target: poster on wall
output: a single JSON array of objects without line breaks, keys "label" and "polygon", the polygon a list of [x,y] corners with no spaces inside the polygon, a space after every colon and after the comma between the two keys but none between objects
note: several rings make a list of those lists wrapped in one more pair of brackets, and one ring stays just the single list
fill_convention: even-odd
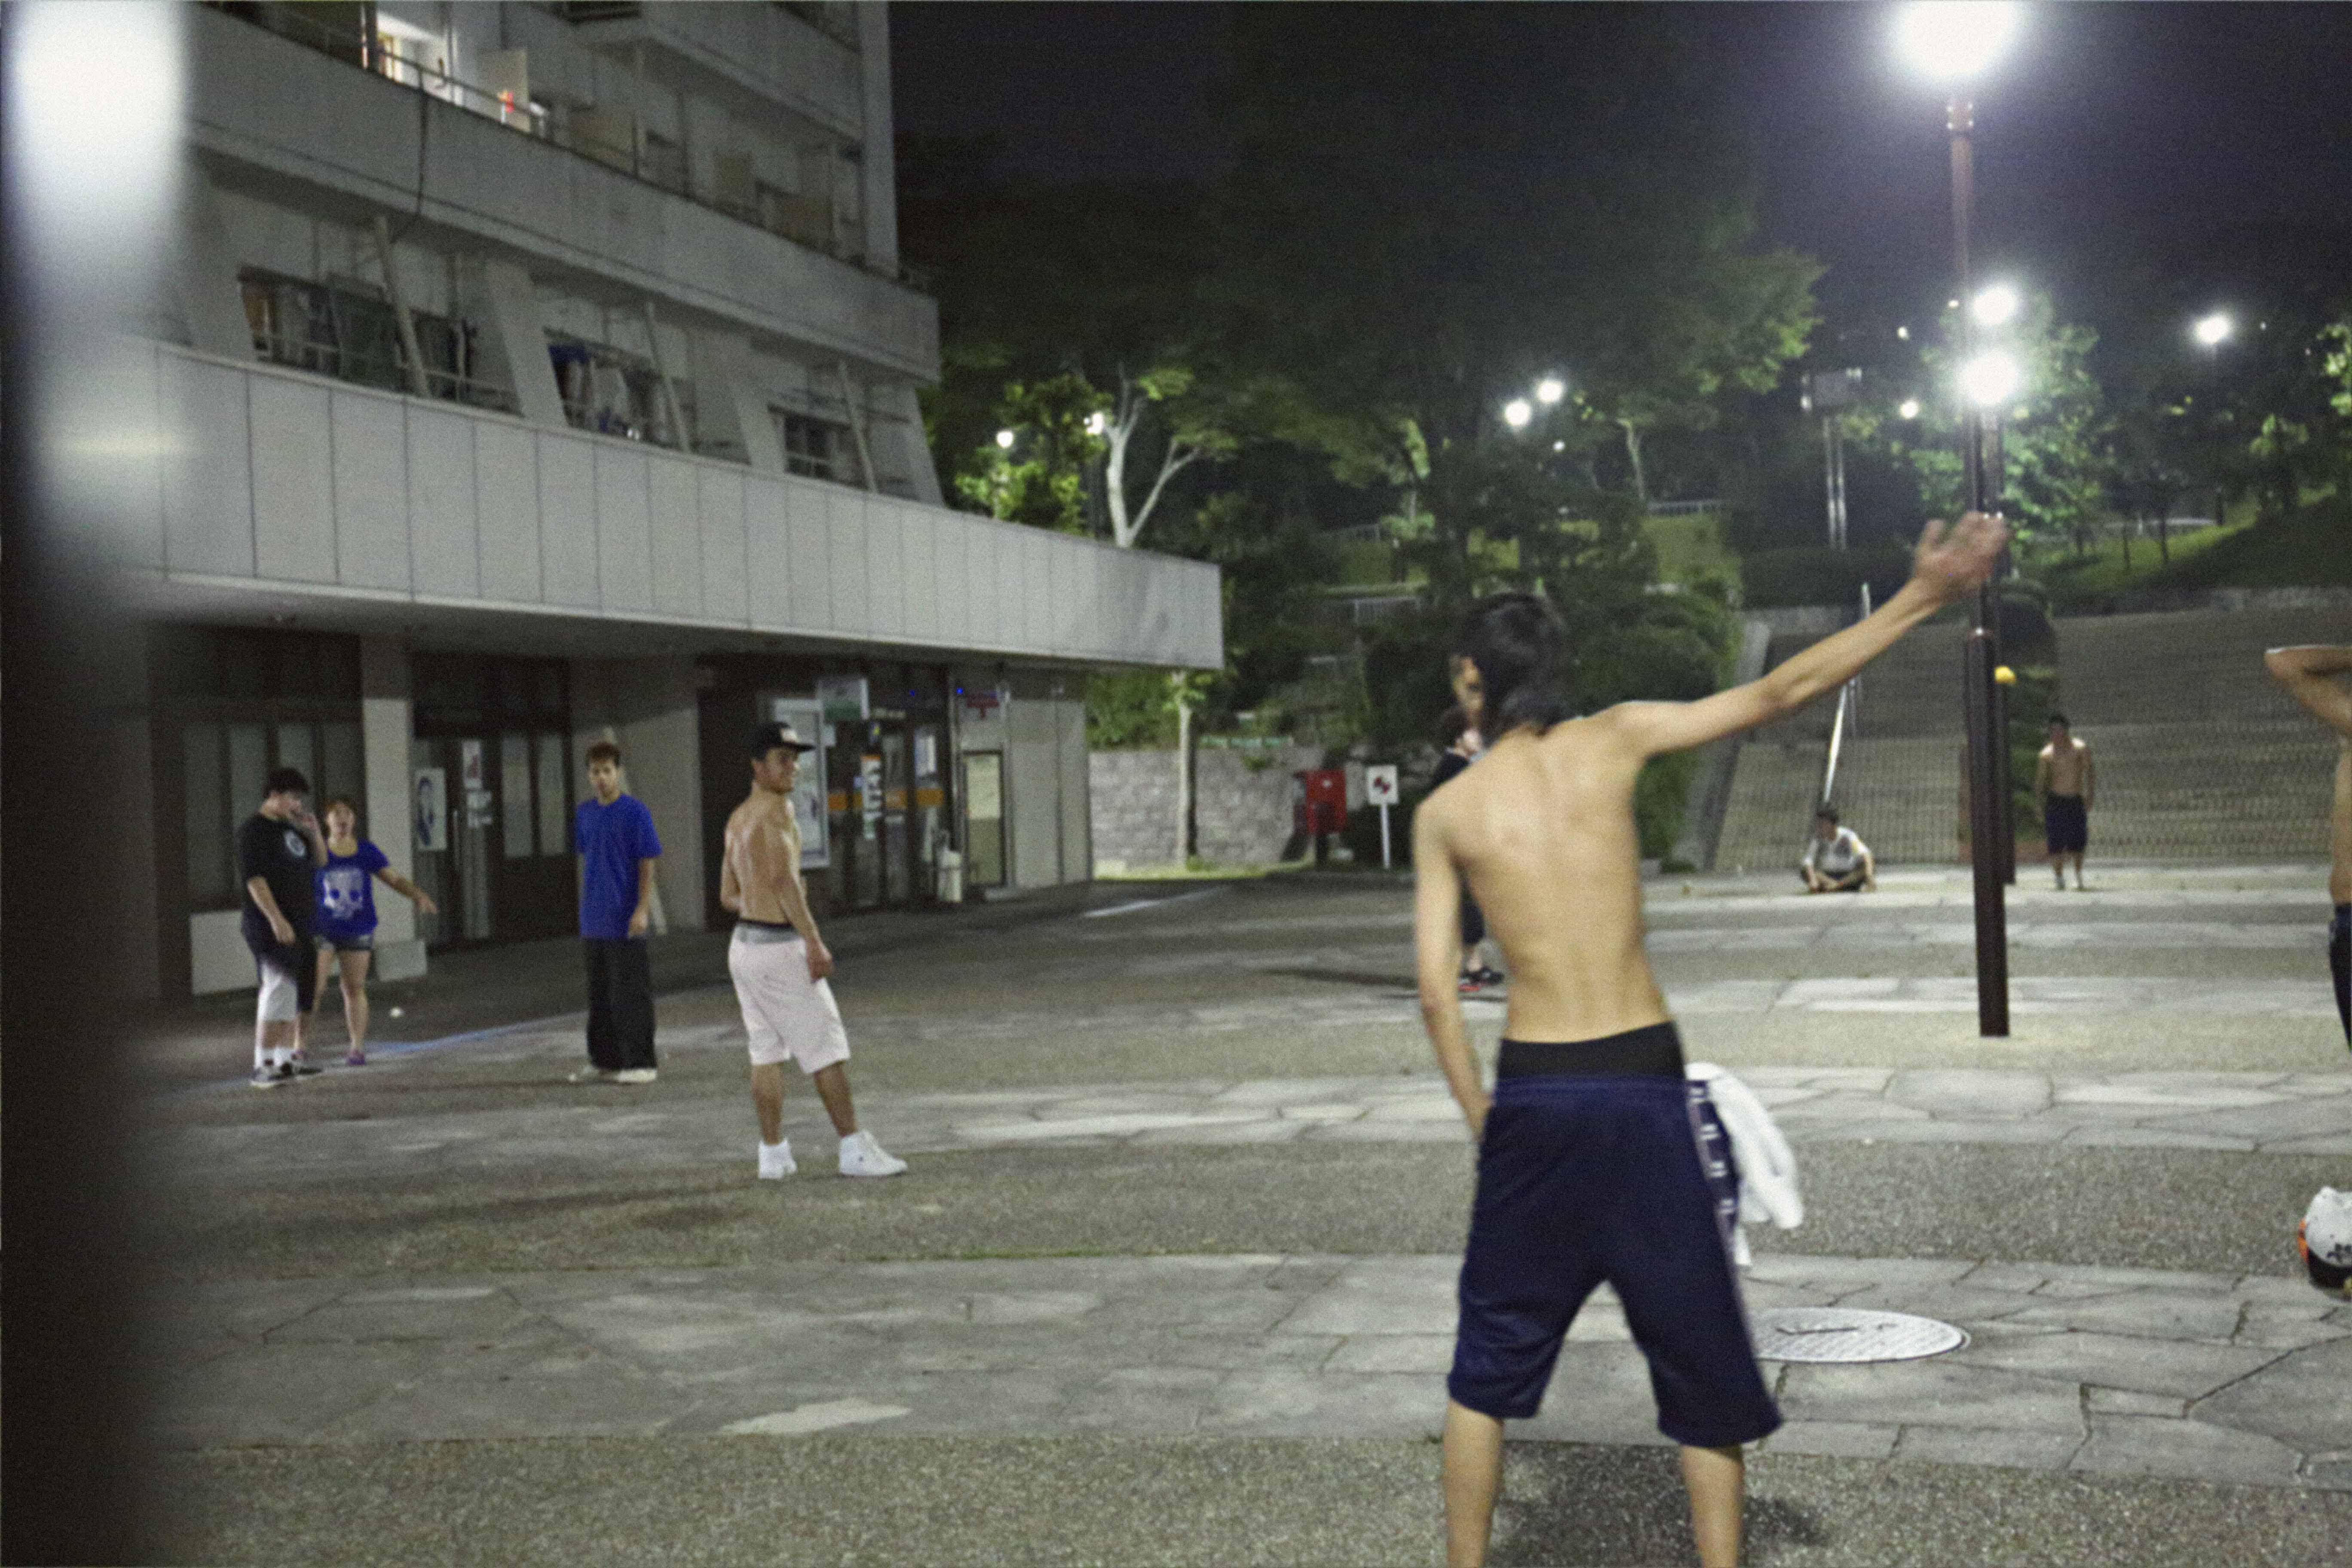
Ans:
[{"label": "poster on wall", "polygon": [[817,748],[803,756],[793,793],[794,811],[803,837],[802,865],[804,869],[830,867],[829,816],[825,795],[827,773],[825,746],[829,738],[828,728],[823,721],[821,702],[816,699],[774,698],[770,700],[770,718],[791,724],[796,733]]},{"label": "poster on wall", "polygon": [[487,786],[484,772],[484,744],[478,738],[461,741],[461,775],[464,795],[466,826],[471,830],[491,826],[492,795]]},{"label": "poster on wall", "polygon": [[834,722],[865,722],[870,718],[871,708],[868,680],[863,676],[820,677],[815,683],[816,699],[824,720]]},{"label": "poster on wall", "polygon": [[415,768],[413,831],[415,849],[421,852],[446,852],[448,847],[446,771],[439,767]]}]

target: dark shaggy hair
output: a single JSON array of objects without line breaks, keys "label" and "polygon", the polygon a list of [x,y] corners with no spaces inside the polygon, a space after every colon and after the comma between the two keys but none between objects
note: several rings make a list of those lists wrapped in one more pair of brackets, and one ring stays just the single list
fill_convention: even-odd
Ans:
[{"label": "dark shaggy hair", "polygon": [[1539,595],[1507,592],[1480,600],[1465,615],[1455,637],[1454,651],[1475,664],[1483,686],[1484,735],[1496,738],[1523,725],[1533,725],[1539,735],[1554,724],[1574,717],[1574,710],[1559,687],[1567,652],[1565,631],[1556,613]]},{"label": "dark shaggy hair", "polygon": [[1436,726],[1437,742],[1441,748],[1450,748],[1470,727],[1467,713],[1464,707],[1458,703],[1448,707],[1441,716]]},{"label": "dark shaggy hair", "polygon": [[584,752],[585,762],[592,765],[599,762],[609,762],[618,766],[624,758],[621,748],[613,742],[601,740],[591,744]]},{"label": "dark shaggy hair", "polygon": [[2045,724],[2054,724],[2071,730],[2071,725],[2065,714],[2060,711],[2053,710],[2048,714]]},{"label": "dark shaggy hair", "polygon": [[288,766],[282,766],[270,771],[266,777],[264,788],[265,797],[280,794],[307,795],[310,786],[305,774],[298,769]]}]

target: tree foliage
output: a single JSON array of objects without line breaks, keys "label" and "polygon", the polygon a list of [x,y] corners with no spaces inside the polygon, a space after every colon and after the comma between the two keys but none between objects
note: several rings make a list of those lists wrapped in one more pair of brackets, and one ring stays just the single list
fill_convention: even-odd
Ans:
[{"label": "tree foliage", "polygon": [[[2002,468],[1999,498],[2022,546],[2086,541],[2111,506],[2109,485],[2115,470],[2110,414],[2105,391],[2086,367],[2096,336],[2088,327],[2059,322],[2048,295],[2034,294],[2002,332],[1999,343],[2015,355],[2022,371],[2020,391],[2008,405],[1987,412],[1999,421]],[[1958,311],[1946,311],[1941,341],[1921,354],[1929,386],[1937,389],[1916,420],[1898,424],[1859,414],[1851,421],[1864,439],[1877,438],[1917,472],[1929,514],[1951,518],[1963,510],[1962,406],[1957,385],[1959,361]]]}]

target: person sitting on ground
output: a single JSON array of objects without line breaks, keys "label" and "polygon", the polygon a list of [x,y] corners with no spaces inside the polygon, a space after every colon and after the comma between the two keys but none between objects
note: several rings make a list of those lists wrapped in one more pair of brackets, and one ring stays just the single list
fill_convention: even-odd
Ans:
[{"label": "person sitting on ground", "polygon": [[348,797],[330,799],[324,811],[326,862],[316,870],[317,934],[320,971],[310,1011],[315,1017],[331,968],[339,966],[349,1047],[345,1065],[364,1066],[369,1012],[366,988],[378,919],[372,889],[376,879],[411,900],[422,914],[437,914],[436,900],[390,866],[387,857],[375,844],[356,835],[357,808]]},{"label": "person sitting on ground", "polygon": [[1868,847],[1851,828],[1841,826],[1836,810],[1825,805],[1816,811],[1813,835],[1808,841],[1799,869],[1810,893],[1874,890],[1874,858]]},{"label": "person sitting on ground", "polygon": [[[1433,791],[1466,771],[1483,746],[1476,722],[1478,692],[1475,676],[1465,682],[1461,671],[1465,662],[1457,658],[1454,685],[1464,700],[1448,709],[1441,718],[1438,733],[1442,752],[1433,775]],[[1486,932],[1485,920],[1475,900],[1465,895],[1462,902],[1460,990],[1465,995],[1480,992],[1502,982],[1504,976],[1486,963],[1483,951]]]}]

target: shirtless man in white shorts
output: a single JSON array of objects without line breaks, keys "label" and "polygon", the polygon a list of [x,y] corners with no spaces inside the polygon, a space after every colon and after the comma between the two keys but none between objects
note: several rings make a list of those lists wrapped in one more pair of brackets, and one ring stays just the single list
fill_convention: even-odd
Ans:
[{"label": "shirtless man in white shorts", "polygon": [[839,1138],[839,1171],[845,1176],[890,1177],[908,1168],[858,1128],[845,1066],[849,1055],[845,1031],[827,979],[835,965],[809,909],[801,873],[802,838],[791,797],[802,755],[812,749],[785,723],[766,723],[754,729],[749,744],[753,786],[727,823],[719,902],[738,919],[729,954],[730,969],[750,1040],[751,1089],[760,1128],[758,1176],[779,1181],[797,1170],[782,1130],[783,1064],[789,1058],[810,1076]]}]

